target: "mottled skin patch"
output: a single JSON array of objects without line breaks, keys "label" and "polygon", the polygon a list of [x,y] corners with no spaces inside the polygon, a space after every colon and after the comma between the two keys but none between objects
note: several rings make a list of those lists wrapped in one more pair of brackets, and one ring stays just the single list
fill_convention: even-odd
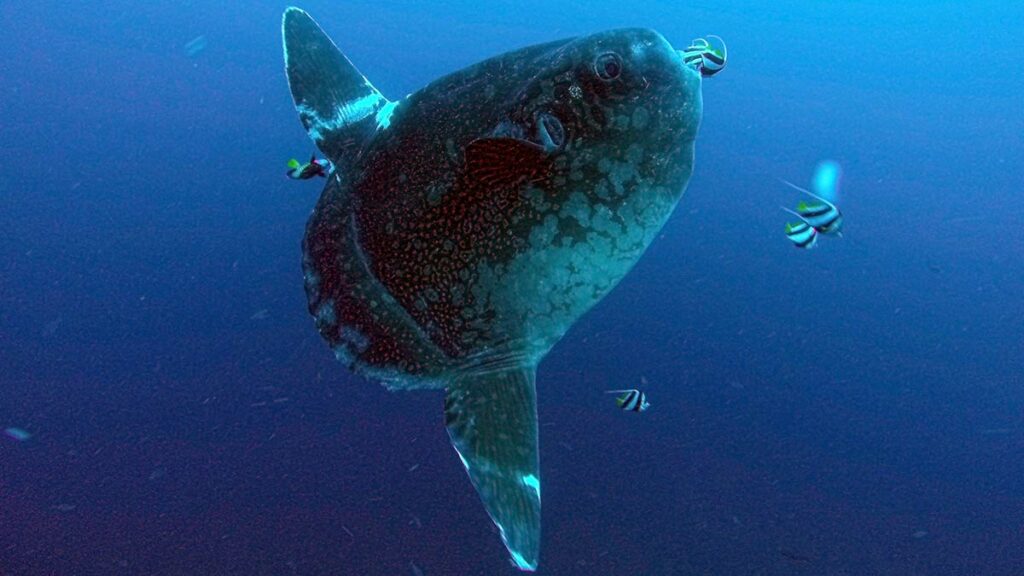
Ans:
[{"label": "mottled skin patch", "polygon": [[[441,79],[403,100],[392,115],[390,128],[379,131],[347,166],[347,179],[330,184],[311,220],[306,244],[310,276],[322,278],[336,264],[308,258],[311,254],[332,251],[349,267],[360,261],[367,269],[354,274],[375,285],[376,298],[393,297],[408,319],[382,318],[370,311],[338,316],[338,324],[355,321],[371,343],[361,351],[340,340],[337,324],[321,322],[321,330],[361,367],[396,370],[408,376],[433,376],[478,362],[537,362],[579,316],[605,295],[634,264],[673,209],[691,175],[694,142],[701,111],[699,75],[679,64],[677,54],[659,34],[645,30],[625,30],[532,47],[500,56]],[[475,140],[511,131],[535,141],[539,114],[551,114],[564,126],[565,142],[546,154],[550,170],[537,180],[524,179],[512,185],[477,186],[467,174],[466,151]],[[623,64],[618,78],[604,80],[595,72],[595,58],[606,53],[619,54]],[[310,301],[315,309],[325,295],[321,281]],[[342,292],[333,296],[350,304],[354,295]],[[339,221],[346,221],[350,229],[340,231]]]}]

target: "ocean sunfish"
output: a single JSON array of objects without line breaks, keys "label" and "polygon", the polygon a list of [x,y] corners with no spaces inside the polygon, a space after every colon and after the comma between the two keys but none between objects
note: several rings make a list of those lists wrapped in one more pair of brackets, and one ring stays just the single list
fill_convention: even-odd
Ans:
[{"label": "ocean sunfish", "polygon": [[607,294],[637,261],[672,212],[691,177],[695,141],[702,112],[701,77],[660,34],[646,29],[624,29],[546,43],[502,54],[443,77],[401,100],[386,99],[351,63],[306,12],[290,7],[282,18],[287,79],[302,125],[335,167],[308,223],[303,243],[303,271],[309,307],[319,331],[341,361],[357,374],[381,381],[391,389],[445,389],[444,419],[451,441],[518,569],[535,571],[539,557],[541,484],[539,468],[535,381],[537,365],[575,320]]}]

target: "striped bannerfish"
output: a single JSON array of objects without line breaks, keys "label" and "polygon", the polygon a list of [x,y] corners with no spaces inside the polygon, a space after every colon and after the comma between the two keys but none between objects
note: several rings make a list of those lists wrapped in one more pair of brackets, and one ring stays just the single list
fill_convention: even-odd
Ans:
[{"label": "striped bannerfish", "polygon": [[843,222],[843,215],[832,202],[785,180],[781,180],[785,184],[810,196],[815,201],[811,202],[802,201],[798,204],[796,212],[802,220],[813,227],[817,232],[828,235],[842,236],[841,229]]},{"label": "striped bannerfish", "polygon": [[[797,214],[801,219],[798,223],[787,223],[785,231],[786,235],[793,243],[796,248],[808,249],[812,248],[816,245],[818,234],[817,230]],[[791,213],[788,209],[783,209]]]},{"label": "striped bannerfish", "polygon": [[690,46],[681,52],[685,64],[699,71],[703,77],[709,77],[715,75],[723,69],[727,60],[727,48],[724,40],[714,34],[707,37],[717,39],[722,45],[722,50],[712,47],[706,39],[702,38],[695,39]]},{"label": "striped bannerfish", "polygon": [[648,409],[650,405],[647,401],[646,394],[636,389],[629,389],[627,390],[610,390],[605,393],[613,393],[622,394],[616,400],[617,405],[622,409],[628,411],[640,412]]},{"label": "striped bannerfish", "polygon": [[324,159],[317,160],[315,154],[310,157],[309,163],[303,164],[293,158],[288,163],[289,170],[286,173],[288,177],[297,180],[307,180],[318,176],[326,178],[333,169],[333,165],[330,160]]}]

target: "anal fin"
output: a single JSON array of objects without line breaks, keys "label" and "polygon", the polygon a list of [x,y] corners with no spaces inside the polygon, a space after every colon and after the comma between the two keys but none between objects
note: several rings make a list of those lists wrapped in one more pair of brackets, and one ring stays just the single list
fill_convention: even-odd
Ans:
[{"label": "anal fin", "polygon": [[540,542],[540,487],[535,380],[535,367],[529,366],[496,371],[470,373],[459,377],[449,386],[445,403],[445,422],[453,445],[457,451],[489,515],[498,528],[515,565],[522,571],[535,571],[537,566]]}]

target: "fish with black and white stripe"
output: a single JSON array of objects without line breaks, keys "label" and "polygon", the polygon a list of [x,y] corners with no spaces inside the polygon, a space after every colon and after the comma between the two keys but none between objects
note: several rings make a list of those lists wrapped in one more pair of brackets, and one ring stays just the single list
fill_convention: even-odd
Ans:
[{"label": "fish with black and white stripe", "polygon": [[695,69],[704,77],[710,77],[721,71],[725,66],[727,59],[727,48],[724,41],[719,37],[711,34],[707,37],[715,39],[721,44],[721,48],[717,48],[711,45],[706,38],[697,38],[684,50],[680,51],[685,64]]},{"label": "fish with black and white stripe", "polygon": [[809,191],[786,180],[780,179],[781,182],[809,196],[812,200],[799,202],[795,211],[782,207],[784,211],[797,217],[800,221],[786,224],[785,233],[796,248],[809,249],[815,246],[819,234],[842,237],[843,214],[833,202],[838,195],[840,169],[838,164],[832,161],[823,161],[817,166],[813,183],[817,193]]},{"label": "fish with black and white stripe", "polygon": [[626,389],[624,390],[610,390],[605,393],[621,394],[616,400],[617,405],[624,411],[642,412],[648,409],[650,405],[648,401],[645,393],[636,389]]}]

